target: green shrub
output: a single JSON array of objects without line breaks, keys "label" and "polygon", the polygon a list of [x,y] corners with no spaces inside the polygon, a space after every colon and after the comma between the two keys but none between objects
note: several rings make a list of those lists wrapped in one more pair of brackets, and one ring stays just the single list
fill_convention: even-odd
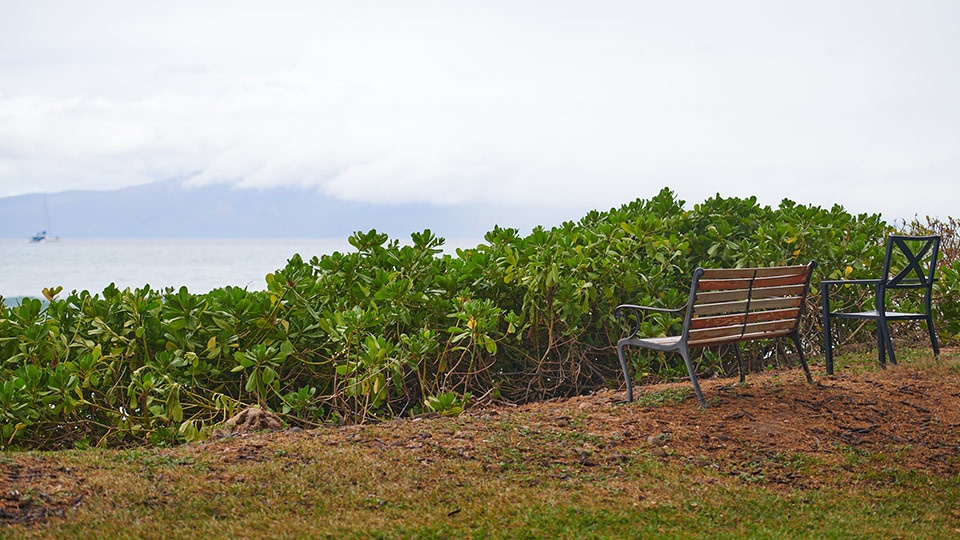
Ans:
[{"label": "green shrub", "polygon": [[[514,229],[496,227],[474,248],[442,254],[443,240],[427,229],[403,245],[374,230],[349,237],[354,251],[309,258],[293,255],[284,267],[267,276],[264,292],[225,287],[200,295],[181,289],[104,289],[101,293],[46,291],[49,304],[28,298],[16,307],[0,307],[0,446],[50,448],[91,445],[166,444],[197,439],[244,406],[256,404],[280,413],[288,424],[308,426],[326,422],[360,422],[428,410],[457,411],[472,396],[518,402],[579,394],[621,382],[613,345],[625,330],[612,308],[625,302],[676,308],[684,303],[695,267],[762,266],[818,262],[801,339],[808,353],[820,352],[819,279],[878,276],[883,260],[883,237],[894,229],[876,215],[851,215],[838,205],[829,210],[785,200],[776,208],[759,205],[755,199],[713,197],[689,209],[667,188],[650,200],[639,200],[524,236]],[[937,288],[941,335],[948,341],[960,336],[957,295],[959,263],[953,259],[942,268]],[[632,360],[643,380],[658,380],[684,373],[670,359],[637,354]],[[653,316],[641,322],[644,336],[678,332],[679,318]],[[747,347],[748,363],[757,370],[776,356],[777,343]],[[711,350],[699,357],[700,369],[722,371],[726,351]],[[871,334],[840,323],[835,331],[840,340],[874,342]],[[864,300],[855,291],[839,287],[835,301],[842,305]],[[943,245],[957,245],[953,219],[937,231],[951,234]],[[908,231],[944,224],[929,221]],[[909,338],[917,328],[905,328],[900,336]]]}]

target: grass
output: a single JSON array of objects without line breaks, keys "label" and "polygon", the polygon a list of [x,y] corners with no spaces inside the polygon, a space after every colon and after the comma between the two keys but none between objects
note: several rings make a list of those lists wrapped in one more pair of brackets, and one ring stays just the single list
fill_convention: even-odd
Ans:
[{"label": "grass", "polygon": [[227,538],[360,537],[466,537],[470,538],[692,536],[730,537],[867,536],[904,537],[944,537],[957,534],[957,481],[908,477],[890,487],[872,482],[860,486],[781,493],[764,486],[711,478],[692,483],[684,471],[669,467],[656,469],[654,476],[633,476],[628,472],[584,477],[505,474],[489,479],[479,470],[426,470],[432,481],[425,485],[413,464],[374,465],[356,456],[334,454],[337,467],[288,467],[283,464],[258,466],[254,476],[227,468],[219,482],[197,481],[195,470],[176,471],[167,476],[144,476],[127,468],[113,471],[112,506],[89,502],[66,518],[52,520],[36,528],[8,528],[9,536],[150,538],[195,537]]},{"label": "grass", "polygon": [[[100,536],[152,538],[171,537],[264,538],[333,536],[351,538],[460,537],[475,538],[709,536],[718,538],[824,536],[882,536],[941,537],[955,535],[958,482],[922,477],[908,478],[889,487],[871,482],[860,487],[787,492],[706,475],[690,475],[683,468],[639,466],[575,476],[505,473],[492,478],[476,467],[413,463],[398,455],[369,456],[343,448],[306,460],[270,460],[254,467],[224,467],[211,478],[193,464],[169,467],[162,475],[130,463],[100,460],[112,476],[111,505],[86,504],[66,519],[50,521],[37,528],[8,528],[9,537],[31,536],[74,538]],[[67,463],[90,455],[65,455]],[[105,479],[97,478],[94,484],[110,490]],[[218,465],[210,460],[203,465],[216,470]]]},{"label": "grass", "polygon": [[[602,448],[618,448],[622,434],[593,432],[589,416],[576,412],[553,423],[519,413],[491,418],[439,418],[417,424],[406,420],[404,437],[397,436],[394,425],[330,428],[298,433],[255,434],[183,447],[10,453],[0,458],[0,466],[35,476],[36,486],[27,496],[37,505],[54,500],[68,501],[64,514],[22,525],[0,525],[0,538],[577,538],[726,538],[867,537],[960,538],[960,476],[945,477],[909,470],[897,464],[897,447],[882,452],[839,446],[835,460],[798,453],[767,453],[752,448],[740,471],[724,471],[693,461],[659,459],[645,446],[626,448],[618,454]],[[773,481],[761,472],[771,462],[799,475],[816,476],[816,486],[786,485]],[[653,393],[647,406],[668,407],[687,398],[689,389]],[[869,364],[867,354],[857,359],[842,358],[837,369]]]},{"label": "grass", "polygon": [[[866,347],[864,351],[847,354],[838,354],[838,351],[834,350],[834,364],[835,372],[841,372],[855,374],[868,373],[877,369],[878,365],[877,351],[875,347]],[[895,342],[894,346],[898,363],[907,364],[921,363],[931,358],[931,350],[927,340],[927,347],[912,348],[898,347]],[[960,369],[960,363],[952,363],[952,369]],[[887,357],[887,366],[892,365]],[[943,356],[950,356],[946,352]]]},{"label": "grass", "polygon": [[635,399],[637,406],[646,407],[658,407],[676,404],[682,402],[690,396],[694,394],[692,387],[673,387],[661,391],[645,393],[638,392]]}]

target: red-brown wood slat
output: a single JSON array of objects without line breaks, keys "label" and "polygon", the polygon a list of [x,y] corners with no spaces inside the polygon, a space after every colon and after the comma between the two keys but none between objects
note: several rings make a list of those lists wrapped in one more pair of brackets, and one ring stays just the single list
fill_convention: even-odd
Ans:
[{"label": "red-brown wood slat", "polygon": [[788,336],[792,333],[792,330],[782,330],[784,331],[774,332],[738,335],[721,338],[716,338],[704,340],[692,340],[688,341],[688,346],[692,348],[695,347],[704,347],[719,346],[734,343],[743,342],[760,339],[773,339]]},{"label": "red-brown wood slat", "polygon": [[689,334],[689,339],[688,343],[692,345],[698,341],[718,339],[722,339],[730,337],[734,337],[739,338],[743,333],[744,326],[741,324],[736,325],[717,327],[712,327],[701,329],[691,330]]},{"label": "red-brown wood slat", "polygon": [[782,309],[752,312],[748,314],[745,322],[743,313],[732,315],[701,317],[694,317],[691,321],[690,330],[723,326],[742,325],[745,323],[751,323],[767,321],[786,320],[795,321],[799,315],[799,307],[790,309]]},{"label": "red-brown wood slat", "polygon": [[718,269],[704,269],[701,280],[724,279],[730,279],[743,278],[752,279],[755,275],[758,269],[754,268],[730,269],[732,268],[722,268]]},{"label": "red-brown wood slat", "polygon": [[714,316],[728,314],[742,314],[746,312],[747,300],[735,302],[723,302],[714,304],[694,305],[694,316]]},{"label": "red-brown wood slat", "polygon": [[688,346],[692,348],[695,347],[705,347],[718,346],[741,342],[744,341],[740,334],[723,338],[716,338],[705,340],[700,340],[696,341],[692,340],[688,340]]},{"label": "red-brown wood slat", "polygon": [[740,288],[742,289],[723,290],[706,292],[698,290],[694,301],[695,305],[711,304],[736,301],[745,300],[751,295],[751,290],[747,288]]},{"label": "red-brown wood slat", "polygon": [[803,297],[807,287],[807,283],[805,281],[799,284],[765,287],[754,287],[752,298],[778,297]]},{"label": "red-brown wood slat", "polygon": [[698,292],[703,291],[718,291],[738,289],[748,289],[751,285],[752,279],[705,279],[701,278],[698,283],[697,288]]},{"label": "red-brown wood slat", "polygon": [[741,278],[764,277],[788,275],[806,275],[808,271],[808,265],[796,265],[792,266],[749,268],[732,269],[730,268],[710,269],[705,269],[701,278],[712,279],[722,279]]},{"label": "red-brown wood slat", "polygon": [[757,323],[744,326],[732,326],[699,330],[691,330],[688,342],[689,346],[705,346],[736,341],[745,341],[755,339],[773,338],[788,335],[795,329],[795,321],[789,320],[777,320],[779,321]]},{"label": "red-brown wood slat", "polygon": [[757,281],[753,286],[771,286],[777,284],[794,284],[806,282],[810,269],[806,264],[784,267],[732,269],[705,269],[699,279],[698,290],[708,291],[713,290],[724,290],[750,287],[752,282]]},{"label": "red-brown wood slat", "polygon": [[748,324],[757,322],[772,321],[787,320],[792,322],[796,322],[800,314],[800,310],[798,306],[793,308],[785,309],[778,309],[762,311],[754,311],[748,314]]},{"label": "red-brown wood slat", "polygon": [[[698,316],[720,315],[746,312],[748,302],[747,300],[736,302],[725,302],[714,304],[694,305],[694,314]],[[771,309],[779,309],[800,306],[802,298],[798,296],[793,296],[789,297],[781,297],[754,299],[749,301],[750,307],[750,311],[759,311]]]},{"label": "red-brown wood slat", "polygon": [[695,317],[691,320],[690,327],[691,330],[725,326],[742,325],[746,323],[744,312],[737,312],[739,313],[724,315],[700,317]]},{"label": "red-brown wood slat", "polygon": [[784,286],[778,286],[748,289],[741,289],[714,291],[707,292],[697,291],[695,300],[695,304],[707,304],[727,302],[731,301],[744,300],[749,297],[760,298],[778,296],[803,296],[806,288],[806,281],[799,284]]},{"label": "red-brown wood slat", "polygon": [[802,302],[802,297],[798,296],[793,296],[789,297],[780,297],[755,299],[751,301],[750,311],[759,311],[771,309],[777,309],[799,307]]},{"label": "red-brown wood slat", "polygon": [[784,285],[804,284],[807,280],[807,275],[787,275],[785,276],[759,277],[752,283],[754,288],[772,287]]},{"label": "red-brown wood slat", "polygon": [[783,285],[789,285],[806,283],[807,279],[806,274],[788,274],[790,275],[749,278],[718,279],[701,277],[697,287],[698,291],[714,291],[768,287]]}]

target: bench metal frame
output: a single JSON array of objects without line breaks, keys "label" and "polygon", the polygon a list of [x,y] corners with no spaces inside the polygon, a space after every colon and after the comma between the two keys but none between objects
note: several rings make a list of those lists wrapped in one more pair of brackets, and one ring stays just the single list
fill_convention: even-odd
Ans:
[{"label": "bench metal frame", "polygon": [[[628,402],[633,400],[633,386],[624,352],[624,347],[633,346],[663,352],[677,352],[682,356],[701,407],[707,407],[698,382],[690,354],[690,348],[733,344],[736,352],[741,383],[744,379],[744,369],[739,343],[752,340],[788,337],[794,342],[808,382],[813,382],[800,342],[799,326],[812,273],[817,263],[812,261],[805,265],[758,268],[730,269],[709,269],[697,268],[694,272],[689,296],[685,305],[677,310],[627,304],[619,305],[614,312],[617,317],[627,314],[634,316],[635,323],[632,333],[618,341],[616,348],[626,384]],[[683,326],[680,336],[641,338],[637,337],[645,312],[676,314],[683,314]]]}]

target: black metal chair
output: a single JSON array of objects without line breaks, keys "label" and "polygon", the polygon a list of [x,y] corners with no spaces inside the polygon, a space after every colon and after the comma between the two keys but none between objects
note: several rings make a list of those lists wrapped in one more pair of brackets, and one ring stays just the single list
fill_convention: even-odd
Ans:
[{"label": "black metal chair", "polygon": [[[892,364],[896,364],[889,326],[890,322],[918,320],[925,321],[935,355],[939,356],[939,349],[933,323],[932,308],[932,290],[935,279],[934,275],[939,252],[940,236],[906,236],[892,235],[887,238],[882,278],[877,279],[827,280],[821,281],[821,296],[823,316],[824,347],[827,373],[832,374],[834,370],[832,349],[831,318],[874,321],[877,326],[878,360],[881,367],[885,367],[887,354]],[[855,312],[831,311],[829,293],[830,287],[835,285],[872,285],[875,289],[875,309]],[[906,289],[922,291],[923,312],[908,312],[890,311],[890,297],[887,293]]]}]

